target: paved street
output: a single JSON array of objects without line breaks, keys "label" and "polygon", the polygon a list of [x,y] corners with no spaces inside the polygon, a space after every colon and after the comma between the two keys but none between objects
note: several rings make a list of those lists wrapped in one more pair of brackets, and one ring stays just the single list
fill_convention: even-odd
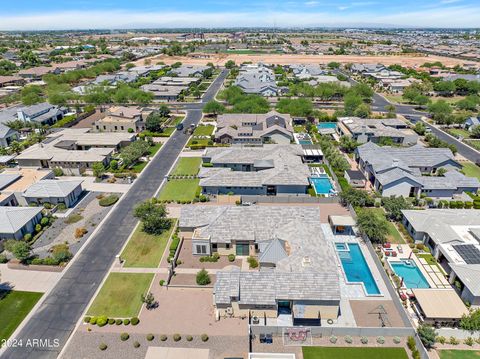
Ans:
[{"label": "paved street", "polygon": [[[137,222],[132,213],[133,207],[146,199],[153,197],[166,175],[188,140],[189,136],[181,131],[175,131],[170,139],[161,149],[158,154],[144,170],[141,176],[137,179],[121,201],[83,251],[80,253],[32,318],[22,329],[17,337],[25,343],[27,339],[59,339],[60,347],[20,347],[7,349],[1,358],[29,358],[33,359],[56,358],[72,333],[76,323],[108,271],[112,263],[126,241]],[[185,127],[200,122],[202,115],[201,109],[204,103],[212,99],[229,71],[224,70],[205,93],[201,103],[196,104],[196,108],[188,111],[184,121]]]}]

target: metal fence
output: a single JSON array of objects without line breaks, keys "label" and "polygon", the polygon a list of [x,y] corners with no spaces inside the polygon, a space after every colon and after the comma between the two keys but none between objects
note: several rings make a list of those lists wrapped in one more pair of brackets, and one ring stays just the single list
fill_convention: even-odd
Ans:
[{"label": "metal fence", "polygon": [[[327,336],[325,337],[334,336],[342,336],[371,337],[382,336],[387,337],[397,336],[401,337],[414,336],[415,332],[412,327],[395,327],[329,327],[313,326],[308,328],[313,336]],[[274,326],[257,326],[253,325],[250,327],[252,334],[258,335],[262,334],[281,335],[283,334],[284,330],[292,327]]]}]

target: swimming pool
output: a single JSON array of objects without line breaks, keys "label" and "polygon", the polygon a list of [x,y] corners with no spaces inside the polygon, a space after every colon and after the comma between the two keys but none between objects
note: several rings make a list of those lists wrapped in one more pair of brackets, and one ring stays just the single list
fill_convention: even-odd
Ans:
[{"label": "swimming pool", "polygon": [[396,275],[403,278],[403,285],[407,288],[430,288],[430,286],[418,267],[415,264],[412,260],[404,260],[397,262],[389,262]]},{"label": "swimming pool", "polygon": [[308,144],[306,145],[311,144],[312,144],[312,141],[308,140],[298,140],[299,144],[303,145]]},{"label": "swimming pool", "polygon": [[[355,243],[337,243],[343,245],[340,249],[336,242],[337,252],[342,264],[342,266],[348,282],[353,283],[363,283],[367,295],[379,295],[381,293],[376,283],[360,248],[359,244]],[[343,249],[343,246],[348,246],[348,250]]]},{"label": "swimming pool", "polygon": [[318,130],[319,129],[336,129],[337,125],[337,123],[335,122],[322,122],[317,125]]},{"label": "swimming pool", "polygon": [[330,180],[326,174],[322,175],[319,176],[321,177],[310,177],[310,182],[314,188],[317,195],[320,194],[326,195],[327,194],[331,194],[334,190],[334,189]]}]

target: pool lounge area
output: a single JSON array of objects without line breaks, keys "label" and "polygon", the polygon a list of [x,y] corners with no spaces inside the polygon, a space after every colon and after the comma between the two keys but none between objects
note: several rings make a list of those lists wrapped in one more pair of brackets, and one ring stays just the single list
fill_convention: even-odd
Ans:
[{"label": "pool lounge area", "polygon": [[300,144],[301,145],[308,145],[313,144],[312,140],[309,134],[305,133],[296,133],[294,135],[296,143]]},{"label": "pool lounge area", "polygon": [[389,263],[394,273],[402,279],[402,286],[408,289],[415,288],[431,288],[427,280],[422,273],[413,260],[404,259],[399,261],[390,261]]},{"label": "pool lounge area", "polygon": [[362,284],[366,295],[369,296],[379,296],[381,293],[377,285],[358,243],[344,243],[336,242],[335,247],[343,269],[347,283],[356,284]]}]

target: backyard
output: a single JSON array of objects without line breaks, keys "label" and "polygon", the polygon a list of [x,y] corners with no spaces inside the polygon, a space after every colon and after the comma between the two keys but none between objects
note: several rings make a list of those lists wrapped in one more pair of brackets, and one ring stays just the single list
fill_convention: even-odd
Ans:
[{"label": "backyard", "polygon": [[200,190],[199,183],[199,179],[173,179],[166,182],[163,188],[158,197],[160,201],[184,201],[191,202],[195,198],[197,194]]},{"label": "backyard", "polygon": [[121,257],[125,262],[124,267],[156,268],[159,264],[169,239],[175,227],[175,221],[172,221],[172,227],[158,236],[148,234],[142,231],[142,225],[140,224],[135,230],[127,245],[121,255]]},{"label": "backyard", "polygon": [[44,293],[33,292],[0,290],[0,316],[1,320],[0,331],[0,341],[9,338],[18,326],[28,314],[38,301],[43,294]]},{"label": "backyard", "polygon": [[383,348],[361,347],[303,347],[302,350],[304,359],[329,359],[333,358],[352,359],[382,359],[386,358],[393,359],[407,359],[408,357],[404,348]]},{"label": "backyard", "polygon": [[183,175],[194,176],[198,174],[199,168],[202,161],[202,159],[197,157],[183,157],[178,159],[178,161],[176,165],[171,174],[176,176]]},{"label": "backyard", "polygon": [[438,351],[440,358],[441,359],[476,359],[480,358],[480,351],[470,350],[440,350]]},{"label": "backyard", "polygon": [[[388,230],[387,241],[391,243],[402,244],[406,243],[394,223],[390,221],[388,221]],[[378,214],[382,216],[386,217],[384,210],[381,208],[369,208],[368,210]]]},{"label": "backyard", "polygon": [[88,315],[93,316],[99,316],[103,315],[116,318],[125,318],[138,316],[140,310],[142,305],[141,298],[141,294],[147,292],[154,275],[150,273],[114,273],[109,273],[109,275],[88,311]]}]

